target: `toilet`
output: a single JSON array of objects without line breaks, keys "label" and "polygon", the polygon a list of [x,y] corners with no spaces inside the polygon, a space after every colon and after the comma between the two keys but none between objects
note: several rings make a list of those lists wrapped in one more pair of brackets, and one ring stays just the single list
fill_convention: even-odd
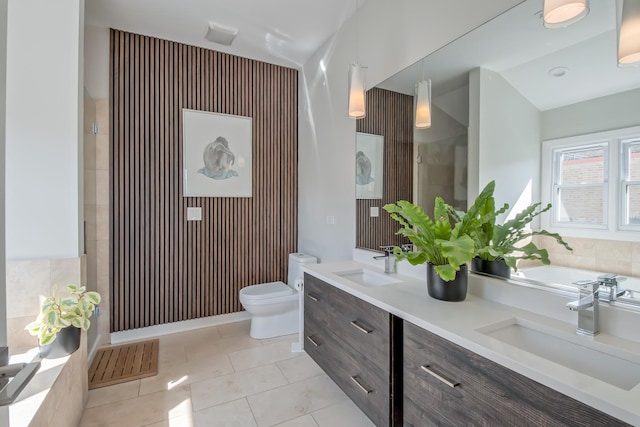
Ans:
[{"label": "toilet", "polygon": [[303,278],[302,267],[306,264],[317,263],[317,258],[303,253],[293,253],[289,255],[288,274],[288,283],[278,282],[273,282],[248,286],[240,290],[239,297],[241,304],[251,316],[250,336],[257,339],[261,339],[297,333],[299,329],[299,301],[298,293],[294,288],[296,281]]}]

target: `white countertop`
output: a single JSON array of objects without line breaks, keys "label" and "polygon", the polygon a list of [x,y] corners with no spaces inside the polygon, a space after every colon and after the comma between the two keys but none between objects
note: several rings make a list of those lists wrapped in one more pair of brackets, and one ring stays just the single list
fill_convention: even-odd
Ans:
[{"label": "white countertop", "polygon": [[[640,362],[640,342],[627,340],[603,333],[594,337],[580,337],[574,334],[576,324],[537,314],[537,307],[531,307],[535,312],[500,303],[479,297],[473,288],[485,288],[492,279],[469,274],[469,290],[466,300],[461,302],[445,302],[428,297],[426,289],[426,280],[396,273],[391,276],[401,282],[384,286],[364,286],[341,277],[336,272],[365,268],[384,274],[381,269],[353,261],[304,266],[304,271],[338,288],[364,300],[401,318],[527,377],[633,425],[640,425],[640,384],[629,390],[622,389],[497,340],[479,331],[482,327],[515,318],[529,321],[566,334],[576,340],[586,340],[587,346],[590,341],[609,347],[614,355],[618,351],[635,361]],[[568,310],[560,305],[556,311],[562,311],[561,319],[566,319]],[[549,313],[548,307],[542,313]]]}]

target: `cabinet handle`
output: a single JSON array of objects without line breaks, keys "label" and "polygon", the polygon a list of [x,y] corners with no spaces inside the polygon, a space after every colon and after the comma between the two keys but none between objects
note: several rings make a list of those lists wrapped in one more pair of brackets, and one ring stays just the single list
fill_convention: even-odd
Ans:
[{"label": "cabinet handle", "polygon": [[360,381],[358,376],[351,376],[351,380],[357,385],[360,390],[366,394],[370,394],[373,390],[370,390],[365,387]]},{"label": "cabinet handle", "polygon": [[451,381],[436,373],[430,369],[430,365],[422,365],[420,368],[427,373],[450,387],[454,388],[458,386],[460,385],[458,384],[460,383]]},{"label": "cabinet handle", "polygon": [[307,336],[307,340],[316,347],[320,346],[319,345],[311,336]]},{"label": "cabinet handle", "polygon": [[317,297],[310,293],[307,294],[307,295],[309,299],[310,299],[315,302],[317,302],[320,300]]},{"label": "cabinet handle", "polygon": [[374,331],[369,329],[368,329],[362,326],[356,321],[355,320],[350,322],[352,326],[353,326],[363,333],[368,334]]}]

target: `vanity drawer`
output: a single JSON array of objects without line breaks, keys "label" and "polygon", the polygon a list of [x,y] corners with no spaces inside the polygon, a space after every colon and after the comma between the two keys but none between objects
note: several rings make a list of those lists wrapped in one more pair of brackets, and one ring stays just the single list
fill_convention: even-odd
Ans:
[{"label": "vanity drawer", "polygon": [[351,348],[340,343],[332,333],[311,327],[305,329],[305,350],[332,379],[367,416],[378,426],[390,425],[390,418],[391,404],[389,374],[385,373],[376,365],[372,363]]},{"label": "vanity drawer", "polygon": [[408,426],[443,425],[540,426],[588,425],[593,426],[614,426],[626,424],[610,416],[523,376],[405,321],[404,330],[404,424]]}]

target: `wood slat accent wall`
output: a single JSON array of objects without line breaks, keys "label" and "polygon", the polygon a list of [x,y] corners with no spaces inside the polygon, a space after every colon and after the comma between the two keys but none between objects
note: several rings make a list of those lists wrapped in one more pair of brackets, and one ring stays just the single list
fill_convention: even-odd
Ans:
[{"label": "wood slat accent wall", "polygon": [[[377,88],[373,88],[367,91],[366,104],[366,117],[357,121],[357,131],[384,136],[384,172],[383,199],[357,199],[356,204],[356,247],[379,250],[382,245],[398,245],[410,242],[405,237],[395,235],[399,225],[381,208],[388,203],[393,203],[402,199],[411,201],[413,196],[413,97],[403,94]],[[370,209],[373,205],[380,208],[380,217],[370,217]]]},{"label": "wood slat accent wall", "polygon": [[[111,332],[241,311],[238,291],[247,285],[286,279],[288,254],[297,250],[297,91],[298,78],[296,70],[200,48],[111,29],[111,162],[110,223],[112,240],[111,253]],[[182,153],[183,149],[182,108],[253,117],[253,198],[183,197]],[[193,206],[202,207],[202,221],[186,221],[186,209]]]}]

